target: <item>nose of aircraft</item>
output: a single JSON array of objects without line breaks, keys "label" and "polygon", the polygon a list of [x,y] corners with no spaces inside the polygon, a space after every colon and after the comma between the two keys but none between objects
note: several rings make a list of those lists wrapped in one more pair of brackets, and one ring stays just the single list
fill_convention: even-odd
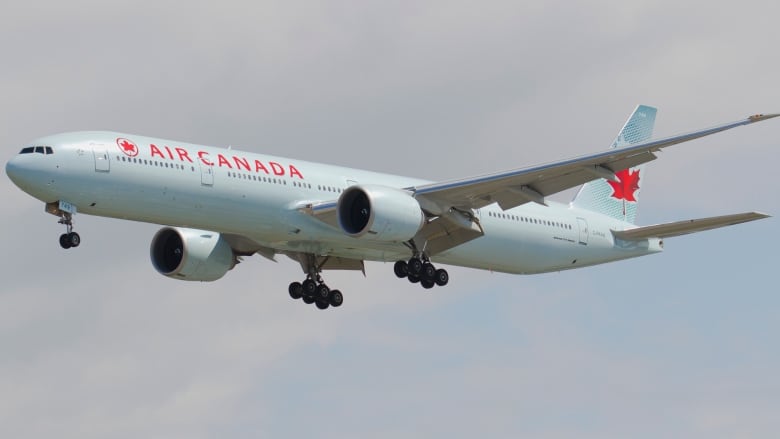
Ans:
[{"label": "nose of aircraft", "polygon": [[40,159],[43,157],[38,154],[21,154],[12,158],[6,163],[5,172],[13,183],[23,191],[39,199],[50,199],[52,194],[51,179],[51,171]]},{"label": "nose of aircraft", "polygon": [[8,161],[5,168],[6,173],[11,180],[18,186],[20,186],[21,173],[22,171],[19,162],[18,156],[15,156]]}]

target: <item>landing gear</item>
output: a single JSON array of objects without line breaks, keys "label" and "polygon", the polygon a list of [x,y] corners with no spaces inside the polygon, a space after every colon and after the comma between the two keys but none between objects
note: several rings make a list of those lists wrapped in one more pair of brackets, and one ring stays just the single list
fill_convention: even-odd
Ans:
[{"label": "landing gear", "polygon": [[338,290],[331,290],[322,280],[318,275],[316,280],[308,278],[302,282],[293,282],[289,285],[288,290],[290,297],[294,299],[302,299],[304,303],[309,304],[314,303],[320,309],[326,309],[330,307],[338,307],[342,305],[344,300],[342,293]]},{"label": "landing gear", "polygon": [[62,248],[66,249],[78,247],[80,244],[80,238],[79,234],[73,231],[73,225],[72,214],[67,212],[61,211],[59,216],[60,216],[59,224],[63,224],[67,227],[67,232],[59,236],[59,242]]},{"label": "landing gear", "polygon": [[418,257],[413,257],[408,261],[397,261],[394,265],[394,272],[398,278],[406,278],[412,283],[420,283],[423,288],[428,289],[438,286],[443,286],[447,285],[449,278],[448,272],[443,269],[438,269],[423,255]]},{"label": "landing gear", "polygon": [[71,232],[60,235],[59,242],[63,249],[67,249],[79,246],[80,242],[80,237],[76,232]]}]

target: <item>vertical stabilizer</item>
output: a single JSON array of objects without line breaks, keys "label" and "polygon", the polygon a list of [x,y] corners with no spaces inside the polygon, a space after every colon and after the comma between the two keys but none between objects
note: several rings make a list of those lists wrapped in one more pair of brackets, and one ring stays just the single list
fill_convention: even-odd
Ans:
[{"label": "vertical stabilizer", "polygon": [[[600,213],[631,223],[635,223],[640,190],[644,183],[645,173],[645,164],[634,168],[616,171],[617,181],[600,179],[589,182],[582,186],[572,202],[572,206]],[[656,116],[657,109],[649,106],[639,105],[629,118],[610,148],[618,148],[647,141],[651,138]]]}]

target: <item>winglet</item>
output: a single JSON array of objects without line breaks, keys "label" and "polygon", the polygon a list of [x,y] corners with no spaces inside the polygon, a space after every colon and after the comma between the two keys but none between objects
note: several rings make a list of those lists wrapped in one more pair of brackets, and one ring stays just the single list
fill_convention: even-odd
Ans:
[{"label": "winglet", "polygon": [[751,123],[756,122],[762,121],[780,116],[780,112],[775,114],[756,114],[749,117],[748,118]]}]

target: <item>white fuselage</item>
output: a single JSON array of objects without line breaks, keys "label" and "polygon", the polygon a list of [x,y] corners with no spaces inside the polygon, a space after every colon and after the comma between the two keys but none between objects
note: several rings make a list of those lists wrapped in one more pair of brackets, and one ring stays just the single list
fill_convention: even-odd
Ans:
[{"label": "white fuselage", "polygon": [[[243,236],[264,247],[283,252],[298,252],[379,261],[392,261],[409,258],[410,250],[401,242],[382,243],[350,236],[299,210],[305,204],[337,200],[342,190],[354,184],[370,184],[402,188],[428,183],[423,180],[227,149],[209,147],[112,132],[76,132],[37,139],[33,144],[51,146],[53,154],[19,154],[7,164],[7,173],[20,188],[44,202],[66,201],[76,206],[79,213],[205,230]],[[575,268],[639,256],[661,251],[661,242],[656,239],[634,242],[616,241],[610,230],[623,230],[634,226],[593,212],[552,203],[547,206],[530,203],[503,212],[496,204],[475,211],[485,235],[431,258],[441,263],[513,273],[538,273]],[[126,149],[118,146],[117,138],[131,140]]]}]

